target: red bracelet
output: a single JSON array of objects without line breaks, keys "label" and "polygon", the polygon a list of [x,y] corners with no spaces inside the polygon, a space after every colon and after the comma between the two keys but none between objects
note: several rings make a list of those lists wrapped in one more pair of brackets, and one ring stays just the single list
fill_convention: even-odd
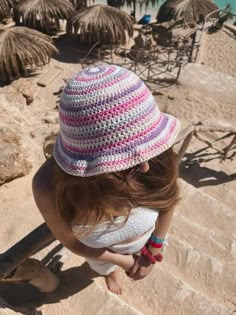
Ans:
[{"label": "red bracelet", "polygon": [[141,250],[141,255],[142,255],[147,258],[148,258],[149,261],[153,264],[157,262],[157,261],[160,262],[163,260],[163,256],[160,252],[158,255],[154,255],[148,250],[146,246],[144,246]]},{"label": "red bracelet", "polygon": [[153,242],[150,238],[148,242],[148,243],[151,247],[158,248],[162,248],[163,246],[163,244],[159,243],[157,243]]}]

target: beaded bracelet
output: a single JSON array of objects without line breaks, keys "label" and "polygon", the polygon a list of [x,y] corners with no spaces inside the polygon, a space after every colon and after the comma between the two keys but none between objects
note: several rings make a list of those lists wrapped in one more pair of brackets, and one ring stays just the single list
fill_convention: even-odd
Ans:
[{"label": "beaded bracelet", "polygon": [[141,250],[141,255],[147,258],[150,262],[152,264],[156,263],[157,261],[160,262],[162,261],[163,257],[163,256],[160,252],[158,255],[154,255],[148,250],[146,246],[144,246]]},{"label": "beaded bracelet", "polygon": [[165,240],[166,239],[163,239],[159,238],[152,234],[151,238],[150,239],[154,242],[159,244],[163,244]]},{"label": "beaded bracelet", "polygon": [[150,238],[148,242],[148,243],[151,247],[158,248],[162,248],[163,246],[163,244],[153,242]]},{"label": "beaded bracelet", "polygon": [[164,239],[161,239],[157,237],[154,235],[152,235],[148,242],[149,245],[154,248],[162,248],[164,243]]}]

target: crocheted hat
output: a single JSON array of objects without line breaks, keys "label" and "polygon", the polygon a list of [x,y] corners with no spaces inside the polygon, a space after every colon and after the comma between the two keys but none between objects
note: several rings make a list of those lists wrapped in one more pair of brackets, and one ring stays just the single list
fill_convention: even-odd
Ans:
[{"label": "crocheted hat", "polygon": [[84,69],[69,81],[64,89],[60,100],[59,113],[60,132],[54,146],[54,156],[57,163],[66,173],[77,176],[90,176],[104,173],[124,170],[148,160],[160,154],[172,146],[180,128],[180,123],[175,117],[160,112],[154,98],[146,85],[135,73],[115,65],[100,65]]}]

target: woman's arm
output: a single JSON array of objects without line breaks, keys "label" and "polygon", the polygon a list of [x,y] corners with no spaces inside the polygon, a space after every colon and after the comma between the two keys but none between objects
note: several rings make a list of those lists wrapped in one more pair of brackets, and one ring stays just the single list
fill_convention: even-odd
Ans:
[{"label": "woman's arm", "polygon": [[127,255],[127,256],[115,253],[109,251],[104,248],[98,249],[89,247],[81,243],[74,235],[71,228],[70,224],[66,223],[57,212],[55,209],[54,198],[50,183],[46,180],[42,179],[41,175],[36,174],[33,180],[32,186],[34,198],[37,206],[43,217],[47,225],[53,234],[62,244],[64,246],[74,253],[83,257],[93,259],[102,260],[108,262],[113,263],[121,267],[126,270],[130,268],[134,261],[133,257],[131,255]]},{"label": "woman's arm", "polygon": [[[167,233],[171,223],[174,211],[174,209],[170,209],[172,210],[160,211],[158,217],[156,221],[155,228],[155,229],[153,233],[157,238],[164,239]],[[143,279],[145,277],[150,273],[153,268],[154,265],[149,262],[146,258],[146,257],[141,256],[137,258],[128,275],[135,280]],[[149,245],[148,249],[154,256],[158,255],[161,251],[161,248],[155,248]]]},{"label": "woman's arm", "polygon": [[[166,235],[168,231],[173,217],[174,211],[174,209],[170,209],[172,210],[160,211],[157,220],[156,219],[155,229],[153,233],[156,237],[161,239],[165,239]],[[148,249],[154,255],[156,255],[161,252],[161,249],[152,247],[153,246],[149,246]]]}]

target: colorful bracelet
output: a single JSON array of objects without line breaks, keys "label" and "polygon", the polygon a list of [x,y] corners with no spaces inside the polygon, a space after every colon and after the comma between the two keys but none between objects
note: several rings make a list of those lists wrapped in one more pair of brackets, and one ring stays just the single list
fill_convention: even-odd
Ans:
[{"label": "colorful bracelet", "polygon": [[158,248],[162,248],[163,247],[163,243],[156,243],[153,241],[151,240],[153,239],[149,239],[148,243],[151,247]]},{"label": "colorful bracelet", "polygon": [[165,240],[163,239],[161,239],[157,237],[154,235],[152,235],[149,240],[148,243],[151,247],[156,248],[162,248]]},{"label": "colorful bracelet", "polygon": [[152,235],[150,239],[154,242],[159,244],[163,244],[165,240],[157,237],[154,235]]},{"label": "colorful bracelet", "polygon": [[160,262],[163,260],[163,256],[160,252],[158,255],[154,255],[148,250],[146,246],[144,246],[141,250],[141,255],[147,258],[150,262],[152,264],[156,263],[157,261]]}]

